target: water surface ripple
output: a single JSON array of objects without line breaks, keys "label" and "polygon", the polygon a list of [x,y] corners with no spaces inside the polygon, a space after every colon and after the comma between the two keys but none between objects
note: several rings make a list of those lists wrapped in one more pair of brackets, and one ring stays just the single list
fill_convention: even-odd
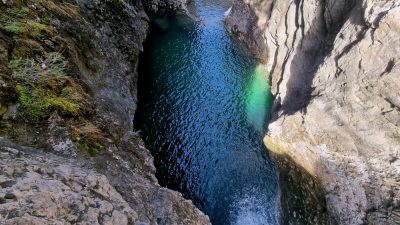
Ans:
[{"label": "water surface ripple", "polygon": [[272,99],[268,84],[268,77],[264,67],[247,55],[230,38],[224,29],[222,20],[224,13],[231,6],[223,1],[198,0],[195,7],[197,16],[202,19],[196,22],[183,18],[170,18],[161,22],[163,29],[154,28],[147,42],[141,64],[141,73],[139,79],[139,104],[135,121],[137,128],[141,130],[147,147],[153,152],[157,169],[157,176],[161,185],[180,191],[188,198],[192,199],[197,206],[210,216],[213,224],[279,224],[279,190],[276,172],[268,157],[262,142],[262,136]]}]

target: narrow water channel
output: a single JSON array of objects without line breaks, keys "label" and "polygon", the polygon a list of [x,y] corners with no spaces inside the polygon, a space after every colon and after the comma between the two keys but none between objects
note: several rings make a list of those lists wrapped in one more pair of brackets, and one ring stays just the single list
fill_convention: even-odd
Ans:
[{"label": "narrow water channel", "polygon": [[236,43],[230,38],[223,26],[223,13],[231,7],[225,0],[196,0],[194,10],[199,22],[177,17],[160,20],[153,28],[145,47],[145,51],[141,61],[139,81],[139,104],[135,121],[136,127],[140,130],[147,146],[153,153],[157,170],[157,176],[161,185],[180,191],[209,216],[213,224],[279,224],[279,205],[280,193],[275,169],[269,159],[262,142],[262,138],[272,101],[268,83],[268,75],[263,65],[251,57]]}]

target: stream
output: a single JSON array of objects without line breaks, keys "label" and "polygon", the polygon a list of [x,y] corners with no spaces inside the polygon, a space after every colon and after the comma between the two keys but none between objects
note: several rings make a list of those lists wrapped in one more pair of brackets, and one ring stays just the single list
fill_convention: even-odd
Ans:
[{"label": "stream", "polygon": [[196,206],[209,216],[213,225],[238,224],[242,225],[261,224],[280,224],[280,191],[276,170],[269,158],[262,141],[273,99],[270,91],[268,74],[264,66],[254,59],[237,43],[229,35],[224,28],[223,21],[224,13],[231,7],[226,0],[194,0],[193,13],[200,19],[196,21],[177,16],[156,20],[146,43],[139,70],[139,98],[138,109],[135,116],[135,126],[141,132],[147,148],[152,152],[157,170],[157,177],[161,185],[181,192],[187,198],[192,199]]}]

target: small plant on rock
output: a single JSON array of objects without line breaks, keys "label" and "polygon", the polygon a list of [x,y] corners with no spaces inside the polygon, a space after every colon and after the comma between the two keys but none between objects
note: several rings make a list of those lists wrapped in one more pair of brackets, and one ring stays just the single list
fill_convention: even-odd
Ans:
[{"label": "small plant on rock", "polygon": [[79,116],[81,113],[81,103],[83,99],[81,93],[83,93],[82,87],[79,85],[66,75],[66,67],[67,63],[63,56],[59,53],[48,53],[42,61],[37,61],[33,59],[14,59],[9,62],[9,67],[13,72],[12,78],[17,82],[17,90],[19,94],[19,101],[22,115],[28,120],[33,122],[47,118],[52,110],[58,110],[60,114],[70,116]]}]

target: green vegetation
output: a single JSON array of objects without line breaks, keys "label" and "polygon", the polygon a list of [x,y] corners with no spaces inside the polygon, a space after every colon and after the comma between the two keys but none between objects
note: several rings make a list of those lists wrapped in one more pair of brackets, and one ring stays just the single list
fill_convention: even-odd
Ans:
[{"label": "green vegetation", "polygon": [[0,22],[6,23],[5,22],[17,19],[20,19],[27,18],[27,17],[29,13],[29,8],[25,7],[7,7],[5,11],[0,15]]},{"label": "green vegetation", "polygon": [[26,32],[25,26],[21,23],[17,22],[11,22],[13,23],[8,23],[4,26],[4,30],[7,32],[16,34]]},{"label": "green vegetation", "polygon": [[[67,1],[39,0],[32,1],[8,1],[7,5],[0,3],[0,32],[8,36],[9,54],[10,60],[7,65],[7,61],[0,62],[0,67],[4,65],[9,67],[12,72],[12,87],[15,86],[13,103],[18,100],[19,105],[15,119],[0,122],[0,134],[9,134],[15,131],[15,124],[21,125],[21,130],[34,124],[40,126],[47,126],[44,122],[55,111],[61,116],[71,130],[72,138],[78,147],[92,156],[97,155],[103,148],[103,139],[102,132],[86,118],[91,114],[92,105],[88,99],[89,98],[79,81],[71,76],[68,61],[60,52],[65,51],[65,40],[57,32],[57,28],[51,25],[52,18],[57,18],[61,21],[84,21],[76,6]],[[0,114],[4,113],[8,109],[8,105],[3,105],[0,101]],[[121,3],[122,0],[115,0]]]},{"label": "green vegetation", "polygon": [[82,141],[81,141],[79,142],[78,143],[80,148],[86,151],[89,155],[93,157],[97,155],[101,150],[103,146],[102,145],[98,143],[94,143]]},{"label": "green vegetation", "polygon": [[72,138],[74,142],[78,143],[79,148],[85,151],[91,156],[95,156],[100,152],[103,147],[100,141],[104,139],[104,138],[100,129],[99,129],[93,124],[87,121],[86,122],[79,124],[73,125],[71,126],[72,134]]},{"label": "green vegetation", "polygon": [[0,135],[4,135],[4,133],[8,133],[12,131],[13,127],[12,124],[8,123],[10,122],[6,120],[0,120]]},{"label": "green vegetation", "polygon": [[81,108],[80,103],[82,99],[79,86],[70,78],[66,76],[65,72],[66,66],[66,61],[60,53],[50,53],[46,55],[44,60],[40,63],[32,59],[19,59],[11,60],[8,66],[13,72],[12,78],[17,82],[17,89],[19,96],[20,110],[21,108],[23,116],[28,120],[35,122],[47,118],[52,110],[58,110],[59,114],[70,116],[79,116],[81,112]]},{"label": "green vegetation", "polygon": [[129,168],[133,170],[135,170],[137,167],[136,163],[132,161],[132,162],[129,163]]},{"label": "green vegetation", "polygon": [[9,33],[15,35],[23,36],[26,38],[33,38],[38,40],[50,35],[52,32],[50,28],[46,25],[36,22],[32,20],[26,20],[24,21],[18,21],[6,22],[1,28],[7,33]]}]

